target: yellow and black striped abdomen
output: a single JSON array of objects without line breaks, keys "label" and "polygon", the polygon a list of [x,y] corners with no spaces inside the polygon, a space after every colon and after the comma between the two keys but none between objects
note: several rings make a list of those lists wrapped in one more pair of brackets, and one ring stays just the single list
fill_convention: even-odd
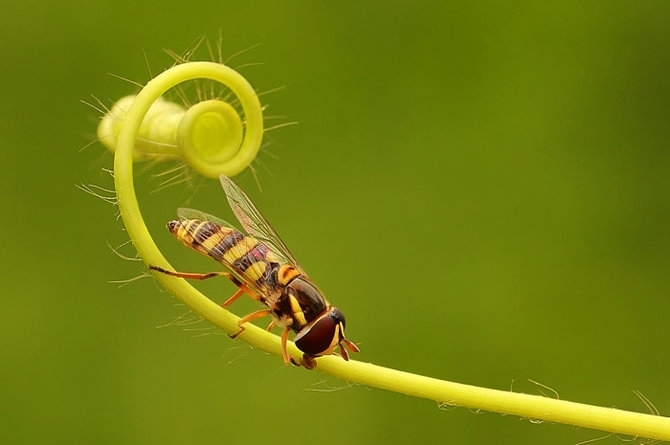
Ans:
[{"label": "yellow and black striped abdomen", "polygon": [[245,235],[234,228],[224,226],[211,221],[187,220],[177,220],[168,222],[168,229],[185,245],[221,263],[254,288],[263,291],[278,291],[275,280],[270,279],[278,265],[275,257],[266,245],[253,237]]}]

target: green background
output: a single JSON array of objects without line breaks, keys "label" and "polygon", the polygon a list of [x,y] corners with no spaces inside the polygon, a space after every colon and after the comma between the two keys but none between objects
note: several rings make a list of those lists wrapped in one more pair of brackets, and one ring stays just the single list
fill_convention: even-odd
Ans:
[{"label": "green background", "polygon": [[[357,359],[458,382],[506,390],[552,395],[528,379],[553,388],[562,399],[649,412],[632,390],[643,392],[661,413],[670,414],[670,359],[667,351],[670,284],[670,149],[670,2],[476,2],[458,3],[348,2],[214,2],[5,2],[0,5],[1,113],[2,309],[0,328],[0,443],[407,443],[574,443],[603,436],[598,432],[461,409],[440,409],[436,403],[352,385],[320,374],[283,366],[280,359],[254,350],[190,316],[187,310],[148,278],[120,288],[107,282],[141,275],[142,264],[120,260],[109,248],[127,240],[113,207],[76,189],[76,183],[110,186],[111,155],[94,141],[98,113],[79,100],[110,102],[137,89],[108,72],[142,83],[172,63],[162,48],[182,52],[201,33],[215,41],[221,29],[224,56],[261,44],[231,61],[261,92],[286,87],[263,97],[273,124],[296,121],[300,124],[267,133],[271,144],[260,156],[261,194],[248,172],[239,179],[311,275],[347,316],[349,337],[363,349]],[[152,231],[176,268],[208,272],[218,266],[177,244],[162,227],[184,203],[230,219],[222,190],[210,180],[192,197],[193,188],[173,187],[156,193],[158,168],[140,171],[141,204]],[[225,279],[201,286],[218,302],[235,290]],[[240,316],[258,307],[246,300],[233,308]],[[612,436],[598,443],[621,443]]]}]

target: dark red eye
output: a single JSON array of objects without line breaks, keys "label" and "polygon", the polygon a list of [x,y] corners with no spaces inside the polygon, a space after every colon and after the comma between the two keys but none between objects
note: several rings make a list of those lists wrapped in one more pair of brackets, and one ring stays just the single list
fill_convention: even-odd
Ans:
[{"label": "dark red eye", "polygon": [[295,339],[295,344],[299,349],[307,354],[314,356],[318,356],[327,351],[335,344],[339,343],[339,338],[334,338],[338,333],[338,327],[344,320],[342,313],[338,309],[334,308],[332,310],[315,321],[314,324],[305,331],[300,332]]}]

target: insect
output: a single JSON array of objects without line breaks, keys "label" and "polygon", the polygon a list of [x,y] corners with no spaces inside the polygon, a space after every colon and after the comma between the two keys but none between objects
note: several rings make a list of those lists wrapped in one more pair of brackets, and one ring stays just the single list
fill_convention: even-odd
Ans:
[{"label": "insect", "polygon": [[[244,192],[228,177],[221,175],[220,180],[231,208],[247,234],[243,233],[227,222],[196,210],[182,208],[178,210],[179,219],[167,223],[168,230],[185,245],[223,264],[230,272],[194,273],[172,272],[154,265],[149,268],[168,275],[189,279],[204,279],[216,276],[225,276],[238,286],[238,290],[221,305],[226,308],[245,293],[268,307],[247,315],[238,321],[239,331],[232,335],[233,339],[243,331],[245,323],[269,315],[274,317],[267,330],[277,325],[283,328],[281,343],[284,362],[312,369],[316,366],[315,357],[332,354],[338,347],[343,360],[349,360],[349,352],[360,352],[359,348],[344,337],[345,319],[341,311],[330,304],[315,284],[310,280],[277,234]],[[301,363],[297,363],[288,355],[287,342],[290,331],[296,332],[294,342],[303,353]]]}]

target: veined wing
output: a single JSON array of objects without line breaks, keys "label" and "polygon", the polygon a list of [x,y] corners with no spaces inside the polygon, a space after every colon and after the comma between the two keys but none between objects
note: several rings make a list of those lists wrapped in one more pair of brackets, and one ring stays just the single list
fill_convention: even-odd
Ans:
[{"label": "veined wing", "polygon": [[223,227],[228,227],[239,231],[236,226],[224,220],[217,217],[195,209],[189,208],[179,208],[177,211],[177,215],[181,221],[192,220],[206,221],[210,221],[215,223]]},{"label": "veined wing", "polygon": [[227,197],[230,206],[233,212],[246,231],[251,235],[262,241],[265,244],[276,254],[289,263],[299,268],[297,261],[275,231],[248,197],[231,179],[224,175],[220,175],[220,180]]}]

